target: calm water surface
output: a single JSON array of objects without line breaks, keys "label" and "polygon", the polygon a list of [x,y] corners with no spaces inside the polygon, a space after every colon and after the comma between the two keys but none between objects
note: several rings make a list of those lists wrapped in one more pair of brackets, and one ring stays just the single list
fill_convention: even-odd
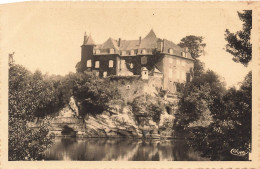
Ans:
[{"label": "calm water surface", "polygon": [[143,140],[139,139],[135,140],[131,139],[116,139],[94,138],[55,138],[54,143],[45,153],[46,157],[45,161],[46,160],[70,160],[93,161],[193,161],[210,160],[200,157],[199,152],[195,152],[190,149],[184,140]]}]

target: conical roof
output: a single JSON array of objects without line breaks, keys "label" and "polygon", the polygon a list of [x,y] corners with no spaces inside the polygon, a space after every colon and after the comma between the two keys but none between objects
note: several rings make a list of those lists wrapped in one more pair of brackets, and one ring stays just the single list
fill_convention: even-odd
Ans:
[{"label": "conical roof", "polygon": [[91,35],[91,33],[88,38],[84,41],[83,45],[95,45],[95,43]]}]

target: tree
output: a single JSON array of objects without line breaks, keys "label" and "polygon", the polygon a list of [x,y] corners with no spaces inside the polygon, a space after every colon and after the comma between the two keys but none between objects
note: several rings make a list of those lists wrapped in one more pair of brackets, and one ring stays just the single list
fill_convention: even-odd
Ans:
[{"label": "tree", "polygon": [[204,38],[202,36],[198,36],[190,35],[181,39],[180,43],[178,45],[183,48],[187,47],[189,52],[194,60],[194,70],[195,71],[191,72],[194,76],[199,78],[202,74],[204,71],[204,63],[203,63],[198,59],[203,53],[206,46],[206,44],[202,42]]},{"label": "tree", "polygon": [[183,48],[186,47],[187,47],[190,54],[191,54],[192,58],[196,59],[202,55],[204,50],[204,48],[206,45],[207,44],[203,43],[203,39],[205,39],[201,36],[198,36],[191,35],[187,36],[181,39],[180,43],[178,45]]},{"label": "tree", "polygon": [[68,78],[69,78],[70,83],[73,95],[79,104],[80,110],[79,114],[83,117],[88,114],[94,115],[98,114],[102,114],[105,110],[106,111],[113,114],[113,111],[111,110],[110,101],[117,100],[120,96],[118,90],[115,85],[110,84],[110,83],[108,79],[101,79],[95,76],[93,73],[89,72],[90,73],[80,73],[70,74]]},{"label": "tree", "polygon": [[[225,92],[224,84],[220,79],[218,75],[210,70],[206,72],[201,74],[199,78],[194,78],[192,82],[186,84],[180,93],[180,98],[178,112],[174,115],[176,116],[175,123],[175,128],[180,131],[183,130],[188,129],[193,122],[200,121],[203,119],[205,124],[209,124],[211,117],[219,113],[219,109],[220,108],[219,104]],[[207,118],[208,122],[204,120]],[[215,109],[217,107],[218,109]]]},{"label": "tree", "polygon": [[245,10],[242,12],[238,12],[238,15],[240,19],[243,23],[243,29],[232,34],[227,28],[225,34],[225,39],[228,43],[226,46],[226,51],[231,54],[233,55],[233,61],[243,64],[246,67],[251,60],[252,58],[252,45],[250,41],[252,25],[252,10]]},{"label": "tree", "polygon": [[[200,81],[193,82],[187,89],[180,101],[180,108],[176,115],[175,124],[176,130],[180,132],[186,131],[188,133],[189,143],[194,149],[200,151],[204,157],[208,157],[212,160],[248,160],[248,152],[250,151],[251,137],[251,123],[252,115],[251,117],[252,105],[251,101],[252,97],[252,73],[250,72],[245,78],[240,88],[239,89],[231,88],[227,91],[223,90],[223,86],[212,72],[210,72],[206,75],[202,75]],[[247,153],[247,155],[241,156],[235,156],[230,153],[232,149]],[[204,125],[198,121],[203,122],[211,118],[206,118],[207,113],[205,113],[208,108],[212,121],[208,125]],[[204,119],[200,117],[204,115]]]},{"label": "tree", "polygon": [[28,123],[31,122],[35,119],[35,113],[39,107],[44,106],[46,101],[47,101],[50,94],[44,86],[36,86],[40,83],[34,84],[36,79],[40,81],[42,76],[40,72],[36,72],[34,75],[22,66],[14,64],[11,64],[9,68],[9,98],[8,96],[9,103],[8,116],[9,114],[8,123],[9,127],[8,128],[8,155],[9,153],[8,160],[39,160],[43,159],[43,152],[51,142],[46,136],[48,132],[48,130],[45,122],[40,123],[37,128],[32,128],[28,126]]}]

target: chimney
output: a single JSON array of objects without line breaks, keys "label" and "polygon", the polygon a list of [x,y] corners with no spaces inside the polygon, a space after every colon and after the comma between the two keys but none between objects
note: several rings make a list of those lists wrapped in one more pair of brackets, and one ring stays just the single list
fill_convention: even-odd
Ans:
[{"label": "chimney", "polygon": [[139,46],[141,43],[141,35],[139,38]]},{"label": "chimney", "polygon": [[118,41],[118,47],[120,47],[121,43],[121,38],[119,38]]},{"label": "chimney", "polygon": [[161,52],[164,52],[164,38],[161,42]]}]

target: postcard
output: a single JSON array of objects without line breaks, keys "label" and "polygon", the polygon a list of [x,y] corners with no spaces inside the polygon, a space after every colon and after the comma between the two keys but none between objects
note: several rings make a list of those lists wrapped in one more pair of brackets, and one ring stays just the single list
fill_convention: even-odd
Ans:
[{"label": "postcard", "polygon": [[126,1],[122,2],[96,1],[69,1],[59,2],[37,1],[5,4],[0,6],[0,66],[1,70],[0,131],[0,169],[38,169],[125,168],[250,168],[260,168],[259,135],[259,103],[260,99],[259,82],[259,29],[259,2],[193,2],[189,1],[165,2]]}]

